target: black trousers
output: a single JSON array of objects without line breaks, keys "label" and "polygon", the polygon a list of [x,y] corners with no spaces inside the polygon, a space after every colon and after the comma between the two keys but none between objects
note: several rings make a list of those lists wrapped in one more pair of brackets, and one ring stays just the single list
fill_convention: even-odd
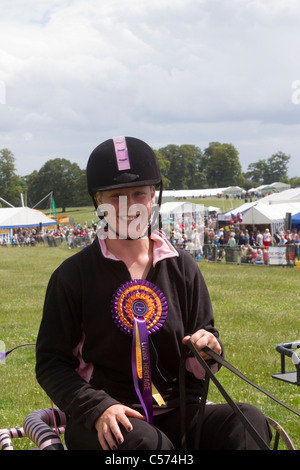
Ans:
[{"label": "black trousers", "polygon": [[[259,450],[258,446],[234,412],[228,404],[208,404],[205,408],[205,412],[202,426],[200,442],[195,444],[195,437],[199,405],[187,405],[186,409],[187,423],[186,432],[187,450]],[[156,416],[154,426],[136,418],[130,419],[133,425],[133,431],[127,432],[123,427],[122,431],[124,438],[124,443],[117,448],[121,450],[181,450],[181,440],[180,409],[174,409],[163,414]],[[88,430],[75,423],[70,419],[66,427],[65,439],[67,448],[71,450],[102,450],[97,438],[96,429]],[[239,404],[242,411],[267,444],[271,441],[271,432],[265,416],[255,407],[247,404]]]}]

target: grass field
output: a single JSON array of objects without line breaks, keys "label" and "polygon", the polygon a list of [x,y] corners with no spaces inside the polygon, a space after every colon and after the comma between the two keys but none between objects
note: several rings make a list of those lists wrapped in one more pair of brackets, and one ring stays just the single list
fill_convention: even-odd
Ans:
[{"label": "grass field", "polygon": [[[271,375],[280,371],[280,356],[275,350],[276,343],[300,340],[299,302],[300,268],[294,268],[216,264],[201,261],[200,266],[207,283],[211,296],[215,314],[216,325],[221,334],[221,338],[226,350],[226,358],[252,380],[295,409],[300,410],[300,402],[299,387],[273,379]],[[0,338],[5,344],[7,350],[24,343],[34,343],[38,331],[46,287],[51,273],[64,259],[74,253],[64,245],[53,248],[43,246],[16,248],[0,248],[0,267],[1,285],[0,308]],[[9,355],[4,364],[0,364],[0,428],[21,426],[26,415],[34,410],[50,406],[49,399],[36,383],[34,370],[35,362],[35,352],[33,346],[18,349]],[[217,377],[234,400],[252,403],[281,424],[291,436],[298,450],[300,447],[300,437],[299,418],[224,369],[220,370]],[[217,402],[224,401],[212,383],[208,398]],[[30,444],[24,439],[18,439],[14,441],[15,449],[27,448]],[[81,214],[76,223],[82,223]],[[290,370],[294,370],[294,365],[290,363]]]}]

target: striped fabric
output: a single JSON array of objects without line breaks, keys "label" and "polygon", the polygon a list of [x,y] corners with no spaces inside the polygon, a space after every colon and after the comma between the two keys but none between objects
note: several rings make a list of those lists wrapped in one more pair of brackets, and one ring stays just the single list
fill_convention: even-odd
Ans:
[{"label": "striped fabric", "polygon": [[58,409],[47,408],[31,412],[25,419],[22,428],[18,428],[0,429],[0,450],[14,450],[13,447],[12,439],[26,437],[36,444],[40,450],[65,450],[60,438],[60,435],[65,433],[66,415]]},{"label": "striped fabric", "polygon": [[66,417],[64,413],[58,409],[54,409],[48,408],[34,411],[25,418],[23,425],[25,435],[29,438],[42,450],[65,450],[59,436],[65,432]]},{"label": "striped fabric", "polygon": [[13,438],[17,438],[26,437],[25,434],[24,430],[25,429],[16,427],[16,428],[5,429],[1,429],[0,432],[0,446],[1,450],[13,450],[13,446],[12,441]]}]

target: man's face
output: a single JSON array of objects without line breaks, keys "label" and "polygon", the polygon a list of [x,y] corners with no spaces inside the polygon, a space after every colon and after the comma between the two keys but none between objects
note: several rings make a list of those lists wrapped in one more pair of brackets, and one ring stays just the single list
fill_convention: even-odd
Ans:
[{"label": "man's face", "polygon": [[136,239],[144,235],[147,226],[151,215],[151,206],[154,201],[155,191],[155,187],[145,186],[140,187],[124,188],[113,190],[104,191],[97,194],[97,200],[101,210],[105,213],[105,218],[111,231],[108,237],[116,238],[115,234],[119,234],[119,238],[127,238]]}]

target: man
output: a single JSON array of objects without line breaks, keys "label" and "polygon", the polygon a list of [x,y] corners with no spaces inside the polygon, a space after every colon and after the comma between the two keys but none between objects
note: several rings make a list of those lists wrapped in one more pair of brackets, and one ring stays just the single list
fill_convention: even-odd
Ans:
[{"label": "man", "polygon": [[[210,298],[203,278],[195,261],[186,250],[176,250],[157,228],[157,211],[154,205],[155,187],[159,188],[159,205],[162,192],[162,178],[155,154],[146,143],[138,139],[128,137],[106,140],[92,152],[87,165],[88,189],[101,220],[96,239],[92,244],[65,261],[51,276],[46,294],[43,316],[37,342],[37,379],[54,402],[68,417],[65,436],[67,449],[134,450],[143,449],[158,450],[181,449],[181,428],[179,368],[189,337],[206,361],[210,359],[202,351],[205,345],[222,355],[222,347],[214,321]],[[196,448],[256,449],[257,445],[246,431],[227,404],[206,406],[201,440]],[[204,372],[194,358],[187,355],[185,360],[186,408],[186,439],[188,448],[193,448],[200,397],[202,393]],[[254,407],[241,405],[249,419],[268,443],[270,436],[265,417]],[[211,364],[212,369],[217,371],[216,364]]]},{"label": "man", "polygon": [[275,245],[278,245],[281,239],[280,229],[278,228],[277,228],[273,235],[273,240]]},{"label": "man", "polygon": [[261,230],[257,230],[256,237],[256,246],[263,246],[263,234],[259,231]]},{"label": "man", "polygon": [[228,244],[229,247],[234,248],[236,245],[235,235],[236,234],[232,233],[231,232],[230,237],[227,244]]}]

